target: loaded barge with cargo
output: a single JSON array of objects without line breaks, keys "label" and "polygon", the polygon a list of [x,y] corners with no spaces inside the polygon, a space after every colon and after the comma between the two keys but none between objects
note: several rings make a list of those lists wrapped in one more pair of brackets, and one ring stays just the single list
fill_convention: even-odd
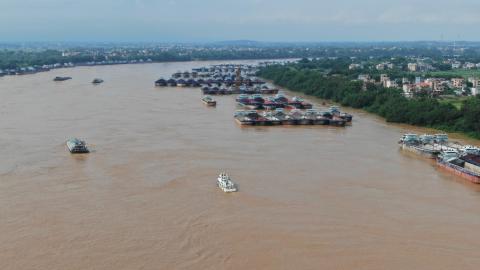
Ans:
[{"label": "loaded barge with cargo", "polygon": [[408,151],[433,159],[436,159],[436,164],[441,168],[446,170],[471,182],[476,184],[480,184],[480,148],[469,145],[465,146],[455,142],[449,142],[447,134],[440,134],[430,135],[426,134],[419,136],[416,134],[410,133],[404,135],[399,142],[401,148]]},{"label": "loaded barge with cargo", "polygon": [[[424,156],[428,158],[435,159],[446,146],[442,141],[436,144],[434,135],[425,135],[419,136],[416,134],[410,133],[412,134],[406,134],[400,139],[399,144],[402,149]],[[444,138],[444,134],[438,134],[439,138]]]},{"label": "loaded barge with cargo", "polygon": [[286,125],[325,125],[338,126],[342,127],[346,126],[347,121],[343,119],[335,117],[328,113],[318,111],[314,109],[311,109],[304,111],[297,109],[286,111],[282,108],[278,108],[272,111],[267,111],[261,112],[257,110],[239,110],[234,114],[234,118],[239,125],[246,126],[263,126]]},{"label": "loaded barge with cargo", "polygon": [[437,160],[437,164],[442,168],[475,184],[480,184],[480,155],[476,154],[471,154],[461,155],[458,151],[453,149],[443,151],[438,157]]}]

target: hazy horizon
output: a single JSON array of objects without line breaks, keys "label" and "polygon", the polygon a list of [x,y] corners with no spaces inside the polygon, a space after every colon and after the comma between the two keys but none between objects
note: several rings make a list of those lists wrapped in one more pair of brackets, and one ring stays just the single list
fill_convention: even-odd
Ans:
[{"label": "hazy horizon", "polygon": [[45,0],[38,1],[30,0],[19,1],[9,0],[0,0],[0,23],[5,26],[0,28],[0,42],[160,42],[171,43],[214,42],[234,40],[248,40],[268,42],[344,42],[443,41],[459,40],[480,41],[480,36],[474,34],[480,21],[477,10],[480,10],[480,1],[464,0],[454,2],[445,0],[427,0],[420,3],[414,0],[394,0],[390,1],[366,0],[361,2],[349,0],[329,1],[299,0],[294,2],[283,0],[255,0],[233,1],[207,0],[203,1],[175,0],[105,0],[101,1]]}]

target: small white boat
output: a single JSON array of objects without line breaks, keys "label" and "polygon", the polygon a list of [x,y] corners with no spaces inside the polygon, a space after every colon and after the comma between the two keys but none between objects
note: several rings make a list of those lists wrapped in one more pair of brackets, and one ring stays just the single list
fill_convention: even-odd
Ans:
[{"label": "small white boat", "polygon": [[218,176],[217,181],[218,187],[224,191],[224,192],[228,193],[237,191],[236,185],[235,184],[225,172],[223,172]]}]

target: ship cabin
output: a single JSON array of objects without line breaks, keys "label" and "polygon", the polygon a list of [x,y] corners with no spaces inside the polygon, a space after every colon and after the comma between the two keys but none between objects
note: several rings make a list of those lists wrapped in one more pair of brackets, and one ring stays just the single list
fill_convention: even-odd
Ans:
[{"label": "ship cabin", "polygon": [[249,96],[245,94],[241,94],[237,96],[236,101],[239,103],[244,103],[242,104],[248,103],[249,99]]},{"label": "ship cabin", "polygon": [[333,114],[339,114],[340,112],[340,110],[338,106],[330,106],[329,111]]},{"label": "ship cabin", "polygon": [[281,103],[288,103],[288,99],[282,94],[276,94],[274,98],[276,102]]},{"label": "ship cabin", "polygon": [[422,144],[431,144],[433,145],[435,141],[435,136],[426,134],[420,136],[420,141],[421,139]]},{"label": "ship cabin", "polygon": [[178,84],[176,85],[180,87],[184,87],[188,86],[188,82],[183,79],[179,79],[176,83]]},{"label": "ship cabin", "polygon": [[405,144],[416,144],[420,142],[419,138],[417,134],[405,134],[402,138],[401,142]]},{"label": "ship cabin", "polygon": [[434,135],[435,139],[434,139],[436,143],[440,144],[444,144],[448,143],[448,135],[446,134],[436,134]]},{"label": "ship cabin", "polygon": [[165,79],[161,78],[162,79],[158,79],[156,82],[155,80],[155,85],[158,86],[167,86],[167,81]]},{"label": "ship cabin", "polygon": [[177,84],[176,80],[174,80],[173,78],[168,80],[167,81],[168,86],[176,86]]},{"label": "ship cabin", "polygon": [[261,97],[263,96],[259,94],[255,94],[250,97],[252,103],[256,103],[261,104],[265,103],[265,101],[263,97]]}]

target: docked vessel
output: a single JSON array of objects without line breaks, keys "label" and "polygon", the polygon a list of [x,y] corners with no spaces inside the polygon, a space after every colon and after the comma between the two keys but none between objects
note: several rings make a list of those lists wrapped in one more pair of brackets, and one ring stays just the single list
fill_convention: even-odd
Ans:
[{"label": "docked vessel", "polygon": [[289,105],[288,104],[289,101],[287,97],[281,93],[277,93],[279,94],[276,94],[273,98],[274,101],[281,104],[285,105]]},{"label": "docked vessel", "polygon": [[335,116],[334,116],[329,120],[329,124],[332,126],[345,127],[347,122],[347,121],[339,117]]},{"label": "docked vessel", "polygon": [[306,102],[302,99],[298,97],[293,97],[291,101],[288,101],[288,105],[293,108],[300,109],[312,109],[312,104]]},{"label": "docked vessel", "polygon": [[435,133],[434,138],[435,143],[443,145],[446,145],[447,144],[449,139],[447,134],[436,134]]},{"label": "docked vessel", "polygon": [[100,84],[104,82],[104,80],[99,78],[95,78],[92,82],[92,84]]},{"label": "docked vessel", "polygon": [[317,114],[316,118],[314,122],[315,125],[329,125],[330,123],[330,117],[326,117],[324,113],[320,112],[317,112]]},{"label": "docked vessel", "polygon": [[167,82],[167,86],[177,86],[177,84],[176,80],[172,79],[170,79],[165,82]]},{"label": "docked vessel", "polygon": [[231,179],[229,175],[224,172],[223,172],[218,176],[217,181],[217,183],[218,187],[224,191],[225,193],[236,192],[237,190],[237,188],[235,184]]},{"label": "docked vessel", "polygon": [[217,102],[210,96],[207,95],[202,98],[202,100],[207,106],[211,106],[212,107],[216,106]]},{"label": "docked vessel", "polygon": [[241,125],[252,125],[256,124],[256,121],[259,117],[258,113],[255,111],[237,111],[234,116],[235,120]]},{"label": "docked vessel", "polygon": [[467,154],[462,156],[457,150],[453,149],[449,149],[441,152],[437,159],[437,164],[442,168],[471,182],[476,184],[480,184],[480,156],[473,154]]},{"label": "docked vessel", "polygon": [[299,110],[295,110],[292,110],[288,113],[287,114],[284,122],[282,122],[286,125],[299,125],[303,117],[303,113]]},{"label": "docked vessel", "polygon": [[272,111],[266,111],[264,112],[263,112],[262,116],[268,120],[270,125],[278,125],[282,124],[282,121],[278,118],[276,117]]},{"label": "docked vessel", "polygon": [[303,116],[302,121],[301,119],[300,124],[305,125],[311,125],[315,124],[315,123],[317,119],[318,112],[314,109],[308,109]]},{"label": "docked vessel", "polygon": [[433,135],[424,134],[419,137],[420,142],[423,144],[429,144],[433,145],[435,142],[435,136]]},{"label": "docked vessel", "polygon": [[236,102],[240,104],[248,104],[249,100],[249,96],[246,94],[241,94],[236,97]]},{"label": "docked vessel", "polygon": [[352,115],[347,113],[341,112],[339,107],[337,106],[330,106],[329,111],[332,115],[342,119],[349,123],[352,122],[353,117]]},{"label": "docked vessel", "polygon": [[58,76],[54,78],[53,81],[64,81],[72,79],[72,77],[64,77]]},{"label": "docked vessel", "polygon": [[272,116],[279,120],[281,124],[285,124],[285,123],[287,119],[287,115],[284,110],[283,108],[277,108],[272,112]]},{"label": "docked vessel", "polygon": [[460,153],[463,155],[469,155],[467,154],[476,155],[480,155],[480,148],[473,146],[469,145],[467,145],[460,148]]},{"label": "docked vessel", "polygon": [[71,153],[88,153],[90,152],[85,142],[76,138],[72,138],[74,139],[68,139],[66,143],[67,147]]},{"label": "docked vessel", "polygon": [[441,146],[433,143],[431,143],[431,138],[426,135],[422,135],[420,138],[417,134],[409,133],[411,134],[406,134],[400,139],[399,144],[402,149],[416,153],[432,159],[436,158],[442,150]]},{"label": "docked vessel", "polygon": [[181,87],[188,87],[189,85],[187,81],[183,79],[178,79],[180,80],[176,81],[176,86]]},{"label": "docked vessel", "polygon": [[275,101],[275,99],[274,97],[270,97],[266,99],[263,105],[264,109],[269,110],[274,110],[280,108],[284,108],[285,106],[286,105]]},{"label": "docked vessel", "polygon": [[161,78],[156,81],[155,82],[155,86],[159,86],[163,87],[168,85],[167,81],[165,79]]}]

